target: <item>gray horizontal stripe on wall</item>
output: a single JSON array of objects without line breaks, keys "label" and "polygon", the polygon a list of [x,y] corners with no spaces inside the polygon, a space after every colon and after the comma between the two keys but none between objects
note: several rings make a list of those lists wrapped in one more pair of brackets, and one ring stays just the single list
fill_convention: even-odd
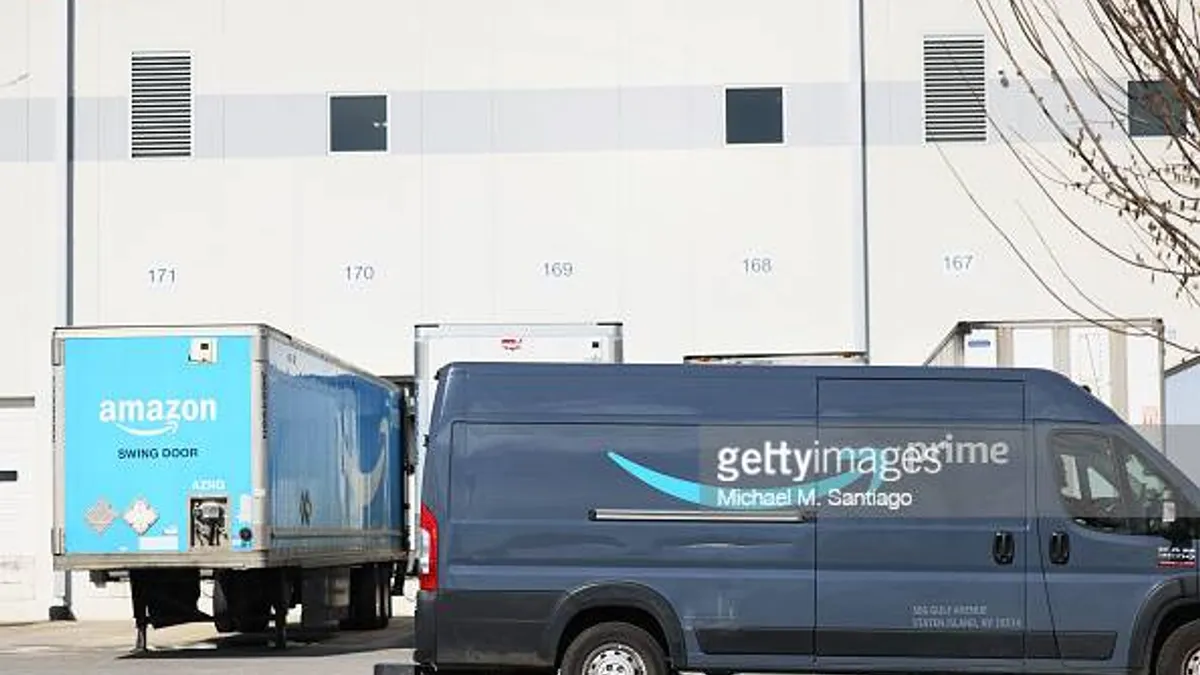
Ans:
[{"label": "gray horizontal stripe on wall", "polygon": [[[721,87],[666,87],[654,88],[390,92],[389,153],[405,155],[438,154],[587,152],[626,150],[678,150],[718,148],[724,144],[724,107]],[[326,94],[196,96],[194,153],[197,158],[255,158],[321,156],[328,152],[328,101]],[[786,88],[784,113],[789,145],[854,145],[858,128],[853,84],[832,83]],[[95,100],[79,110],[78,158],[83,161],[125,158],[127,100],[115,98]]]},{"label": "gray horizontal stripe on wall", "polygon": [[[390,154],[405,155],[681,150],[719,148],[725,144],[723,87],[705,86],[476,91],[390,91]],[[325,156],[329,132],[327,93],[251,95],[196,95],[193,145],[196,158],[277,158]],[[785,84],[785,145],[791,147],[846,147],[858,144],[857,83]],[[867,89],[868,144],[874,146],[917,146],[923,143],[922,83],[918,82],[870,82]],[[0,99],[0,162],[51,161],[54,157],[54,99]],[[128,98],[77,98],[76,158],[80,161],[123,161],[129,158]],[[1006,88],[993,81],[988,86],[989,112],[1007,129],[1030,141],[1052,141],[1058,139],[1032,98],[1018,81]],[[1083,97],[1090,119],[1106,116],[1102,108]],[[1062,96],[1047,96],[1051,110],[1066,110],[1054,102]],[[1039,87],[1051,93],[1053,85],[1046,82]]]},{"label": "gray horizontal stripe on wall", "polygon": [[54,160],[55,138],[55,99],[48,98],[0,98],[0,162],[49,162]]}]

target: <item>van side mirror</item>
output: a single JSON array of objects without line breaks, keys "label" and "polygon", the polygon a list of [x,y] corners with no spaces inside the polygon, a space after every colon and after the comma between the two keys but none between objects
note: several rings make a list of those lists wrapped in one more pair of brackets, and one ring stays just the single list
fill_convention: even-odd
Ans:
[{"label": "van side mirror", "polygon": [[1162,510],[1161,521],[1164,525],[1170,525],[1176,521],[1176,509],[1174,501],[1169,499],[1161,501]]},{"label": "van side mirror", "polygon": [[1190,547],[1192,541],[1196,535],[1194,530],[1195,522],[1190,516],[1182,519],[1178,517],[1176,503],[1172,500],[1168,499],[1161,502],[1161,517],[1156,528],[1157,532],[1166,539],[1174,546]]}]

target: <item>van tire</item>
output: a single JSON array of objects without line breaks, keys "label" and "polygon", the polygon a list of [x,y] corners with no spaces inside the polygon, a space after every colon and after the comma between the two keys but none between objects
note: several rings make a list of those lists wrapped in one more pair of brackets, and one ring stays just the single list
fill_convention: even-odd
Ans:
[{"label": "van tire", "polygon": [[1194,658],[1200,661],[1200,620],[1193,620],[1182,625],[1169,634],[1161,647],[1155,668],[1155,675],[1185,675],[1188,660]]},{"label": "van tire", "polygon": [[[664,651],[657,640],[642,628],[623,622],[607,622],[592,626],[582,631],[569,645],[563,655],[560,675],[587,675],[586,667],[591,659],[599,657],[599,652],[612,649],[626,651],[625,658],[613,653],[611,657],[616,668],[608,671],[609,675],[669,675]],[[640,673],[627,659],[641,662],[643,668]]]}]

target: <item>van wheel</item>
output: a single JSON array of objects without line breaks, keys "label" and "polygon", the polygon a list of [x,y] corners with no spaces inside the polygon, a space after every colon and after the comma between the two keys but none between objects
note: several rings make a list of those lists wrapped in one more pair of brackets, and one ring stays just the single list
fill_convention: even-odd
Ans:
[{"label": "van wheel", "polygon": [[1156,675],[1200,675],[1200,620],[1193,620],[1181,626],[1172,632],[1164,642],[1160,651],[1155,668]]},{"label": "van wheel", "polygon": [[580,633],[568,646],[562,660],[561,675],[668,675],[664,651],[657,641],[644,630],[636,626],[620,622],[608,622],[593,626]]}]

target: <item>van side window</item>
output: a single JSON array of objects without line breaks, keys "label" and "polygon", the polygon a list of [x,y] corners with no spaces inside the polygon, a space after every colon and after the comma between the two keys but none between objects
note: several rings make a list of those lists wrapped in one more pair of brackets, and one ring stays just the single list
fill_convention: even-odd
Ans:
[{"label": "van side window", "polygon": [[1057,475],[1060,498],[1069,516],[1082,526],[1109,532],[1124,532],[1128,530],[1128,510],[1121,492],[1122,479],[1108,439],[1101,435],[1085,433],[1060,433],[1053,437],[1053,460]]}]

